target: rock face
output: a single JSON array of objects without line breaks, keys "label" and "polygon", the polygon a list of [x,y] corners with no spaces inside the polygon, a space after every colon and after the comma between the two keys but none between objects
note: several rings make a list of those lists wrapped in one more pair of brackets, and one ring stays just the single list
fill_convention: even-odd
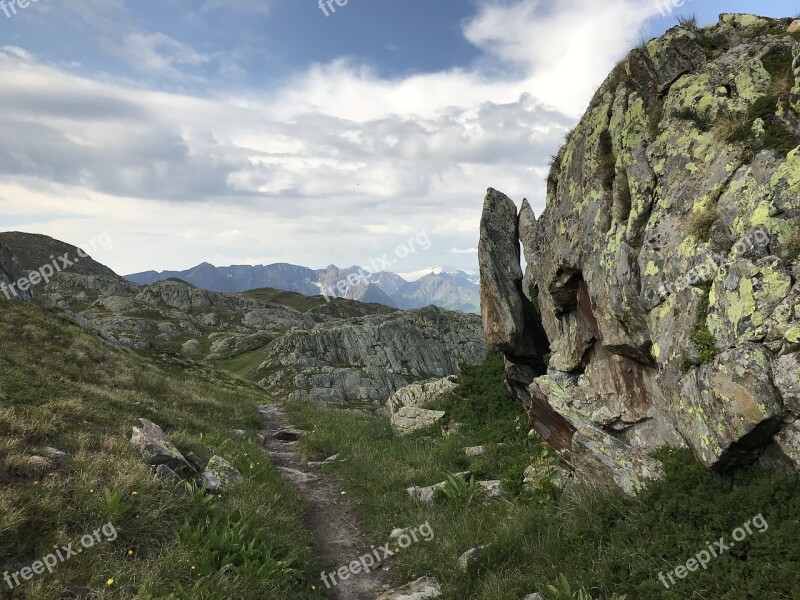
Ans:
[{"label": "rock face", "polygon": [[422,379],[460,374],[459,364],[477,364],[483,359],[485,348],[478,315],[451,313],[435,307],[393,313],[386,316],[369,316],[345,322],[321,323],[310,329],[290,331],[270,345],[259,373],[264,376],[260,383],[273,394],[293,398],[307,398],[329,402],[339,401],[382,402],[398,390],[415,381]]},{"label": "rock face", "polygon": [[[725,470],[753,463],[773,440],[787,462],[800,467],[798,384],[800,317],[800,38],[787,32],[790,21],[726,14],[714,28],[677,27],[631,53],[611,74],[555,159],[549,176],[546,208],[538,220],[526,200],[518,214],[508,197],[489,189],[481,229],[482,308],[488,348],[505,353],[508,385],[528,408],[531,425],[575,470],[575,480],[616,485],[633,494],[646,480],[660,475],[660,465],[648,455],[659,446],[688,447],[709,467]],[[521,241],[528,267],[521,278],[517,240]],[[543,344],[536,325],[543,327],[547,341]]]}]

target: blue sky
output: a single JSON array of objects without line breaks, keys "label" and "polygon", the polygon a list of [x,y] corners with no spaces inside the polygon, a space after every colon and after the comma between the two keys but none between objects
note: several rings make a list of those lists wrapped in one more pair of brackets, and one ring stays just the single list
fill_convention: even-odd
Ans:
[{"label": "blue sky", "polygon": [[[663,17],[655,0],[350,0],[327,17],[314,0],[39,0],[23,9],[4,0],[10,17],[0,14],[0,228],[40,232],[80,245],[107,231],[115,246],[95,257],[121,273],[149,269],[186,268],[205,261],[221,264],[291,262],[312,266],[365,264],[425,230],[432,248],[404,259],[397,270],[410,271],[437,264],[474,268],[482,196],[489,185],[505,191],[518,202],[528,196],[538,213],[543,207],[546,164],[609,70],[632,46],[673,26],[678,15],[696,13],[702,23],[714,23],[721,12],[753,12],[754,2],[691,0]],[[780,17],[800,14],[800,0],[758,3],[758,13]]]}]

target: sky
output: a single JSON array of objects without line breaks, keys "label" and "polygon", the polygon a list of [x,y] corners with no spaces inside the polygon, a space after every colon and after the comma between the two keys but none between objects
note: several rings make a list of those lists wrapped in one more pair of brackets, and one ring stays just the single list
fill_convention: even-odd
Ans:
[{"label": "sky", "polygon": [[683,0],[344,0],[321,6],[315,0],[32,0],[0,0],[0,229],[40,233],[96,250],[92,256],[122,275],[145,270],[184,269],[206,261],[218,265],[287,262],[311,267],[368,265],[379,257],[396,255],[396,271],[413,271],[437,264],[476,270],[480,215],[485,189],[494,186],[520,203],[527,196],[538,216],[544,208],[547,165],[611,68],[634,46],[675,26],[678,15],[696,14],[701,24],[714,23],[722,12],[752,12],[779,17],[799,15],[800,0],[743,1]]}]

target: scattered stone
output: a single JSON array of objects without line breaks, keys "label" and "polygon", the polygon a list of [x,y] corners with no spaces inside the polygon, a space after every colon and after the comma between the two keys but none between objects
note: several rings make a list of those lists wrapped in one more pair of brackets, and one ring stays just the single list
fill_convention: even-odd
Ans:
[{"label": "scattered stone", "polygon": [[487,450],[485,446],[477,446],[465,448],[465,452],[466,456],[472,458],[482,456],[486,454]]},{"label": "scattered stone", "polygon": [[259,443],[263,445],[266,441],[266,437],[264,434],[260,433],[258,435],[257,433],[257,438],[259,441]]},{"label": "scattered stone", "polygon": [[540,593],[534,593],[533,594],[529,594],[525,596],[522,600],[544,600]]},{"label": "scattered stone", "polygon": [[208,491],[218,491],[224,488],[238,483],[243,481],[243,476],[233,465],[223,458],[215,455],[210,459],[202,476],[202,481]]},{"label": "scattered stone", "polygon": [[340,456],[339,454],[335,454],[335,455],[329,457],[323,462],[328,463],[336,462],[339,460]]},{"label": "scattered stone", "polygon": [[786,32],[793,33],[800,31],[800,19],[797,19],[792,22],[789,26]]},{"label": "scattered stone", "polygon": [[165,464],[160,464],[162,465],[158,465],[155,472],[156,478],[165,483],[174,484],[180,483],[182,480],[180,476],[171,469]]},{"label": "scattered stone", "polygon": [[489,481],[479,481],[475,483],[483,490],[489,498],[496,499],[502,498],[504,495],[504,493],[501,480],[493,480]]},{"label": "scattered stone", "polygon": [[188,463],[192,466],[199,472],[204,471],[206,466],[205,462],[200,459],[194,452],[189,452],[185,457]]},{"label": "scattered stone", "polygon": [[440,583],[436,578],[426,577],[422,577],[400,588],[390,590],[381,595],[377,600],[424,600],[440,597],[442,593]]},{"label": "scattered stone", "polygon": [[[436,491],[443,489],[447,485],[446,481],[425,487],[415,486],[409,487],[406,491],[412,499],[419,501],[427,505],[432,505],[434,500]],[[466,482],[471,478],[472,474],[470,471],[452,474],[454,478],[463,478]]]},{"label": "scattered stone", "polygon": [[191,354],[197,351],[200,347],[200,343],[197,339],[192,339],[187,341],[183,344],[181,349],[183,354]]},{"label": "scattered stone", "polygon": [[273,435],[273,438],[280,441],[292,442],[300,440],[303,436],[308,435],[306,431],[294,428],[289,427],[281,430],[277,432]]},{"label": "scattered stone", "polygon": [[479,565],[482,553],[482,548],[476,547],[478,548],[473,548],[467,551],[458,558],[458,567],[461,572],[465,574],[472,573],[478,565]]},{"label": "scattered stone", "polygon": [[159,426],[146,419],[140,418],[141,427],[133,427],[133,433],[130,441],[140,452],[148,464],[155,466],[165,464],[173,471],[185,477],[191,475],[194,470],[185,458],[164,433]]},{"label": "scattered stone", "polygon": [[454,435],[459,433],[463,428],[465,424],[458,422],[450,422],[445,429],[445,430],[448,435]]},{"label": "scattered stone", "polygon": [[233,429],[232,431],[231,429],[231,433],[234,437],[241,438],[245,438],[247,434],[248,433],[244,430],[238,429]]}]

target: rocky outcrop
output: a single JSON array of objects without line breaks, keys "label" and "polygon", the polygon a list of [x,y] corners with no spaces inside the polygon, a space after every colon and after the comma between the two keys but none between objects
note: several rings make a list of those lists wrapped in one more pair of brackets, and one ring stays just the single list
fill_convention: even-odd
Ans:
[{"label": "rocky outcrop", "polygon": [[[661,446],[689,447],[707,466],[724,471],[754,462],[773,441],[787,462],[800,467],[797,403],[800,305],[800,38],[786,34],[790,21],[728,14],[713,28],[678,27],[632,52],[610,75],[554,160],[548,180],[546,208],[538,220],[526,200],[517,214],[511,201],[493,189],[487,194],[481,232],[482,309],[488,346],[505,354],[508,385],[528,408],[532,427],[575,469],[575,480],[614,484],[631,493],[661,472],[650,452]],[[528,267],[522,279],[516,240],[521,241]],[[548,344],[542,344],[534,325],[543,327]],[[547,358],[546,374],[535,362]]]},{"label": "rocky outcrop", "polygon": [[478,316],[445,311],[434,306],[407,312],[398,312],[383,316],[369,316],[344,322],[338,321],[322,323],[308,330],[292,330],[269,345],[265,354],[265,361],[259,370],[262,385],[273,394],[284,397],[305,398],[327,402],[383,402],[398,390],[418,380],[460,374],[460,364],[477,364],[483,359],[485,348]]},{"label": "rocky outcrop", "polygon": [[[277,290],[261,289],[240,294],[212,292],[173,278],[140,287],[85,256],[79,262],[37,285],[35,297],[62,309],[74,321],[119,348],[182,354],[190,359],[232,366],[237,374],[256,380],[279,397],[308,398],[325,403],[382,403],[399,388],[424,380],[459,374],[459,364],[480,364],[486,352],[478,315],[428,308],[405,312],[376,304],[367,304],[339,298],[308,297]],[[79,255],[77,248],[43,236],[23,234],[0,234],[0,286],[39,268],[44,252],[65,256]],[[2,244],[4,239],[14,244],[13,250]]]}]

